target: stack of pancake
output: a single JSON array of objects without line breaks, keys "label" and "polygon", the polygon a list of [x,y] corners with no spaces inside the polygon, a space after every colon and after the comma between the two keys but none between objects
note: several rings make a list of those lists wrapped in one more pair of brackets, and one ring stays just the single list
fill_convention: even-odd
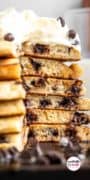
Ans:
[{"label": "stack of pancake", "polygon": [[50,18],[41,18],[37,18],[34,24],[36,23],[36,25],[30,33],[29,38],[27,42],[23,43],[23,47],[24,55],[20,59],[22,69],[23,83],[27,93],[25,103],[27,110],[27,122],[30,128],[30,137],[34,137],[38,141],[48,142],[51,141],[55,142],[59,141],[63,137],[69,137],[74,139],[76,138],[80,141],[86,141],[90,140],[90,127],[89,129],[90,116],[86,113],[82,111],[90,110],[90,99],[86,99],[82,97],[85,93],[85,89],[83,81],[79,79],[82,74],[82,68],[76,63],[69,65],[64,64],[69,61],[79,61],[81,57],[80,42],[78,34],[73,30],[68,28],[63,18],[59,18],[57,20]]},{"label": "stack of pancake", "polygon": [[12,34],[8,33],[8,35],[7,33],[2,41],[0,41],[0,148],[6,149],[9,148],[14,147],[18,149],[20,151],[22,151],[27,140],[27,128],[25,128],[25,123],[26,125],[25,118],[25,107],[23,101],[23,100],[25,97],[25,91],[22,85],[21,76],[21,69],[20,65],[19,60],[20,59],[16,58],[17,54],[11,45],[13,45],[11,41],[13,40],[13,36],[11,39]]}]

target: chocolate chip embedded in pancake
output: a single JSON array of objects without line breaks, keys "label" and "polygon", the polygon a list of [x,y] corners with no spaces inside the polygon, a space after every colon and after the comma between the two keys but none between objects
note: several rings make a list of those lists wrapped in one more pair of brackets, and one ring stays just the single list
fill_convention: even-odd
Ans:
[{"label": "chocolate chip embedded in pancake", "polygon": [[30,125],[31,122],[36,121],[37,121],[38,117],[37,114],[34,113],[30,111],[28,111],[26,116],[27,120],[27,124]]},{"label": "chocolate chip embedded in pancake", "polygon": [[8,141],[5,135],[0,135],[0,143],[8,143]]},{"label": "chocolate chip embedded in pancake", "polygon": [[33,47],[34,54],[35,53],[40,53],[38,54],[48,53],[49,52],[49,48],[48,45],[39,44],[35,44]]},{"label": "chocolate chip embedded in pancake", "polygon": [[33,80],[31,81],[31,85],[35,86],[36,87],[44,87],[45,85],[45,79],[43,78],[39,78],[37,81]]},{"label": "chocolate chip embedded in pancake", "polygon": [[47,130],[50,134],[54,136],[58,136],[59,134],[58,130],[54,128],[47,128]]},{"label": "chocolate chip embedded in pancake", "polygon": [[50,105],[51,105],[51,101],[48,99],[44,99],[40,100],[40,108],[44,108]]},{"label": "chocolate chip embedded in pancake", "polygon": [[90,122],[89,117],[86,113],[75,112],[74,116],[72,120],[72,123],[76,125],[88,124]]},{"label": "chocolate chip embedded in pancake", "polygon": [[41,63],[37,62],[34,60],[30,58],[30,61],[32,65],[36,71],[40,71],[39,70],[41,66]]},{"label": "chocolate chip embedded in pancake", "polygon": [[71,97],[63,97],[62,101],[58,101],[57,104],[58,102],[58,106],[62,106],[66,108],[69,107],[71,108],[72,106],[76,106],[77,104],[75,100],[75,98]]},{"label": "chocolate chip embedded in pancake", "polygon": [[76,137],[76,131],[74,127],[69,127],[71,128],[67,128],[65,132],[65,136],[69,137],[70,139]]},{"label": "chocolate chip embedded in pancake", "polygon": [[68,91],[71,91],[74,95],[78,95],[80,93],[81,89],[82,81],[78,81],[76,80],[74,84],[72,86]]}]

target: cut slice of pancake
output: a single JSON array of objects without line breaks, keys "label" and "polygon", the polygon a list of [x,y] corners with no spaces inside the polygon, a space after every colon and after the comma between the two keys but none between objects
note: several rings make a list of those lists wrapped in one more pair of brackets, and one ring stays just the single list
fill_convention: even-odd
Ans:
[{"label": "cut slice of pancake", "polygon": [[6,117],[1,117],[0,120],[0,134],[13,133],[18,133],[22,132],[23,127],[25,123],[25,117],[21,115],[22,116],[18,116]]},{"label": "cut slice of pancake", "polygon": [[83,110],[87,111],[90,110],[90,100],[89,98],[71,97],[58,96],[54,96],[46,95],[48,96],[33,94],[28,94],[26,97],[25,101],[25,105],[27,109],[51,109],[66,110],[74,110],[72,111],[78,110],[83,111]]},{"label": "cut slice of pancake", "polygon": [[21,82],[17,81],[0,81],[0,101],[5,100],[5,101],[8,100],[20,99],[24,99],[25,97],[25,91],[23,87]]},{"label": "cut slice of pancake", "polygon": [[66,46],[61,44],[53,43],[49,44],[51,43],[48,44],[42,43],[35,42],[37,43],[32,43],[30,40],[29,42],[23,43],[23,50],[25,55],[38,58],[51,59],[55,60],[56,59],[60,61],[77,61],[81,59],[81,54],[79,50],[74,48],[75,47]]},{"label": "cut slice of pancake", "polygon": [[24,57],[20,57],[20,61],[22,69],[22,75],[32,75],[37,76],[50,77],[66,79],[75,79],[79,78],[82,74],[83,73],[83,69],[81,68],[79,64],[71,64],[71,66],[68,66],[58,61],[45,59],[35,58],[23,56]]},{"label": "cut slice of pancake", "polygon": [[90,143],[90,126],[88,127],[82,126],[84,125],[80,126],[75,126],[63,125],[59,124],[61,125],[43,125],[38,124],[34,125],[30,125],[30,130],[29,137],[33,137],[34,138],[38,141],[45,142],[45,141],[56,142],[61,141],[59,140],[63,137],[74,138],[80,141],[81,142],[89,141]]},{"label": "cut slice of pancake", "polygon": [[66,80],[54,78],[46,78],[31,76],[25,76],[27,77],[23,77],[23,80],[24,86],[28,94],[30,93],[46,95],[55,95],[59,96],[57,95],[68,96],[81,96],[85,94],[85,87],[83,87],[83,82],[80,80]]},{"label": "cut slice of pancake", "polygon": [[13,100],[11,101],[0,101],[0,117],[4,117],[17,115],[21,115],[25,114],[26,111],[25,108],[24,104],[22,100]]},{"label": "cut slice of pancake", "polygon": [[28,109],[27,112],[27,121],[28,125],[33,124],[68,124],[79,125],[86,124],[90,123],[90,115],[86,113],[82,112],[71,111],[55,110],[56,109],[52,110],[48,110],[42,109],[44,110],[38,109]]}]

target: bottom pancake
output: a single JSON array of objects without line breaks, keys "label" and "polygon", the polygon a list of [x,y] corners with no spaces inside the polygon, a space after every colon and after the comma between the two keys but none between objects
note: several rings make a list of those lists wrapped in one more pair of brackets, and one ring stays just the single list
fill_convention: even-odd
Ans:
[{"label": "bottom pancake", "polygon": [[0,149],[7,149],[13,147],[17,148],[18,151],[22,151],[23,150],[25,145],[26,145],[27,141],[28,133],[28,128],[24,128],[22,132],[21,133],[13,134],[4,134],[0,135]]},{"label": "bottom pancake", "polygon": [[90,127],[84,125],[80,126],[76,126],[62,125],[50,125],[38,124],[36,125],[30,125],[30,130],[29,135],[30,137],[34,137],[36,140],[40,142],[40,141],[42,142],[46,141],[55,142],[61,141],[59,140],[63,137],[73,138],[77,139],[81,142],[90,141]]}]

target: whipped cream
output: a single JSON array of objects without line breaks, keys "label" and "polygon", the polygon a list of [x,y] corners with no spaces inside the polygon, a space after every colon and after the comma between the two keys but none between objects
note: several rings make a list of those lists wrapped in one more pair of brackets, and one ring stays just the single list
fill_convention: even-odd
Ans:
[{"label": "whipped cream", "polygon": [[10,33],[12,33],[15,39],[14,41],[16,44],[20,44],[26,40],[27,40],[27,37],[29,33],[29,29],[30,29],[32,24],[31,22],[31,18],[33,22],[33,20],[35,15],[36,14],[31,11],[27,11],[29,10],[19,13],[21,12],[18,12],[14,9],[9,9],[1,12],[0,13],[0,40],[3,40],[5,35],[5,34]]},{"label": "whipped cream", "polygon": [[[53,43],[65,45],[70,47],[74,47],[74,48],[79,50],[80,51],[81,51],[80,42],[80,40],[78,34],[76,34],[75,38],[69,38],[68,35],[69,29],[67,25],[66,24],[63,28],[60,22],[53,18],[41,17],[40,17],[36,19],[37,20],[33,22],[33,24],[30,29],[29,38],[31,43],[44,43],[46,44]],[[80,44],[74,45],[73,45],[75,42],[76,39],[79,43]]]},{"label": "whipped cream", "polygon": [[81,51],[80,43],[76,45],[73,45],[75,42],[76,39],[79,43],[80,41],[78,34],[76,34],[75,38],[69,38],[68,35],[69,28],[65,23],[65,26],[63,27],[60,22],[53,18],[44,17],[40,17],[35,14],[32,10],[26,10],[22,12],[17,12],[16,10],[12,9],[8,9],[8,10],[0,12],[0,40],[3,40],[5,35],[8,33],[12,33],[15,39],[14,38],[14,43],[21,45],[23,42],[28,41],[31,43],[42,43],[46,44],[53,43],[60,44],[68,46],[73,47],[78,50]]}]

